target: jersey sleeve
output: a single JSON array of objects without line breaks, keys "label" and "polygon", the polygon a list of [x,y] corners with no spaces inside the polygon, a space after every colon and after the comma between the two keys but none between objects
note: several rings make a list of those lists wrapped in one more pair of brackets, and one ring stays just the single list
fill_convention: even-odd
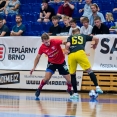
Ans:
[{"label": "jersey sleeve", "polygon": [[71,36],[67,38],[67,42],[71,42]]},{"label": "jersey sleeve", "polygon": [[86,35],[86,41],[92,41],[93,37],[94,36],[90,36]]},{"label": "jersey sleeve", "polygon": [[52,40],[58,45],[61,45],[63,41],[64,40],[58,39],[54,39],[56,40]]},{"label": "jersey sleeve", "polygon": [[38,51],[38,54],[42,55],[43,54],[43,50],[42,46],[41,46]]}]

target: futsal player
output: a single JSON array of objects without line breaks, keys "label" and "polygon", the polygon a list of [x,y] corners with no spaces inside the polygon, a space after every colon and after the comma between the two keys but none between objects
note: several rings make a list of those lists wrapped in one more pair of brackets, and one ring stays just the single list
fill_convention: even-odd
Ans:
[{"label": "futsal player", "polygon": [[65,57],[62,50],[60,45],[65,43],[62,41],[64,40],[56,39],[51,39],[50,41],[49,35],[47,33],[43,33],[41,37],[43,43],[40,47],[37,55],[34,62],[34,66],[30,73],[31,75],[32,73],[35,69],[37,65],[38,64],[42,54],[44,53],[45,54],[48,56],[48,62],[46,71],[44,79],[42,80],[40,85],[37,90],[35,94],[36,97],[39,97],[40,93],[40,92],[45,84],[49,81],[51,77],[54,73],[56,70],[57,68],[60,75],[64,75],[63,76],[67,81],[67,92],[71,95],[72,95],[71,86],[72,88],[71,81],[71,77],[68,70],[65,60]]},{"label": "futsal player", "polygon": [[69,37],[68,36],[66,47],[66,51],[68,55],[68,59],[69,71],[71,75],[71,82],[73,87],[74,93],[72,96],[72,98],[78,98],[77,87],[76,75],[77,65],[79,64],[83,69],[84,70],[88,73],[91,79],[96,87],[96,92],[100,94],[104,93],[103,92],[99,86],[98,85],[97,79],[93,71],[92,71],[90,63],[88,59],[84,50],[86,42],[89,41],[95,41],[95,43],[96,44],[92,45],[93,50],[94,48],[95,50],[98,44],[98,40],[99,41],[97,37],[90,36],[86,35],[80,34],[80,30],[77,28],[72,31],[73,35]]}]

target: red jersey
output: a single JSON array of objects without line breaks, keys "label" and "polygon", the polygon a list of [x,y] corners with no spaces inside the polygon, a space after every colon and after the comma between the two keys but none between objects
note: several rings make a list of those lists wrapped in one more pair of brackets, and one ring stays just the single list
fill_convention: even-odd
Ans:
[{"label": "red jersey", "polygon": [[39,49],[38,54],[42,55],[43,53],[47,55],[48,57],[48,61],[51,63],[58,64],[62,64],[64,62],[65,58],[65,57],[62,50],[60,45],[62,44],[62,40],[56,39],[51,39],[50,42],[50,46],[47,46],[43,44],[41,46]]},{"label": "red jersey", "polygon": [[58,12],[56,13],[62,14],[67,16],[72,17],[73,11],[69,6],[64,7],[62,4],[58,9]]}]

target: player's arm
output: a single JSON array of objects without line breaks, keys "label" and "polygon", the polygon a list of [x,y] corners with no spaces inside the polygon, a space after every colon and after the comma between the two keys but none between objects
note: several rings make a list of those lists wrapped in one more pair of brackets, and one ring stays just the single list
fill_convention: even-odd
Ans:
[{"label": "player's arm", "polygon": [[67,42],[65,46],[65,54],[69,54],[70,51],[69,50],[71,44],[70,41],[71,37],[72,36],[68,37]]},{"label": "player's arm", "polygon": [[35,69],[37,65],[38,64],[41,57],[40,53],[39,55],[38,53],[34,61],[34,65],[33,69]]},{"label": "player's arm", "polygon": [[97,46],[99,42],[99,38],[98,38],[94,36],[93,35],[92,41],[96,42],[94,43],[96,44],[93,44],[92,48],[95,49],[96,49]]},{"label": "player's arm", "polygon": [[32,74],[32,73],[35,69],[37,65],[38,64],[41,57],[40,53],[39,55],[38,53],[34,61],[34,65],[32,71],[31,69],[30,74]]}]

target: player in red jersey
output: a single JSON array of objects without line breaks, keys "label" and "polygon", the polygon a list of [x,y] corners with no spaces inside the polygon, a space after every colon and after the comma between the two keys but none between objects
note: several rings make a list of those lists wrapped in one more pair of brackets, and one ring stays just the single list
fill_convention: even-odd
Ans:
[{"label": "player in red jersey", "polygon": [[63,76],[67,81],[67,87],[68,87],[67,91],[71,96],[72,94],[71,87],[72,87],[71,83],[71,79],[67,66],[65,61],[65,57],[62,50],[60,45],[65,43],[62,41],[64,40],[56,39],[52,39],[50,40],[48,35],[49,34],[46,33],[42,34],[41,38],[43,43],[39,49],[39,50],[34,62],[34,66],[30,73],[31,75],[32,73],[35,69],[39,61],[41,56],[43,53],[47,55],[48,57],[48,63],[44,79],[42,80],[40,85],[37,90],[35,94],[36,97],[39,97],[40,93],[40,92],[45,84],[49,81],[51,77],[54,73],[56,70],[57,68],[60,75],[64,75]]}]

